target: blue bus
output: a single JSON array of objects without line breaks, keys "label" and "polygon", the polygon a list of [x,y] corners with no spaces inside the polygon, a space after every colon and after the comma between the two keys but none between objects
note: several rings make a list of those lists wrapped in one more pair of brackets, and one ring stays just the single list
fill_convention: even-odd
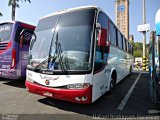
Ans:
[{"label": "blue bus", "polygon": [[156,33],[155,31],[151,32],[151,38],[149,50],[149,71],[151,78],[149,81],[150,85],[150,94],[152,102],[157,103],[159,103],[160,101],[160,65],[159,67],[160,60],[159,62],[160,58],[160,9],[159,9],[156,15]]}]

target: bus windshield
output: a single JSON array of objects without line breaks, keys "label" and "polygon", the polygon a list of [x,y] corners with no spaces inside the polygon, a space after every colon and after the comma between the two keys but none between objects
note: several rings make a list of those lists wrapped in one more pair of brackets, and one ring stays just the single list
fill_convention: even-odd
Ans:
[{"label": "bus windshield", "polygon": [[[35,32],[36,36],[36,40],[32,40],[32,42],[34,41],[33,47],[31,48],[30,49],[29,62],[29,66],[33,68],[39,65],[38,69],[45,70],[57,71],[61,71],[62,67],[67,71],[87,71],[91,69],[91,61],[92,57],[91,52],[91,39],[92,37],[95,13],[95,9],[84,9],[86,10],[81,10],[69,12],[53,16],[40,20],[38,24]],[[52,56],[52,59],[49,58],[49,56]]]},{"label": "bus windshield", "polygon": [[10,23],[6,24],[8,23],[4,24],[0,24],[0,42],[5,42],[9,40],[10,38],[11,33],[13,24]]}]

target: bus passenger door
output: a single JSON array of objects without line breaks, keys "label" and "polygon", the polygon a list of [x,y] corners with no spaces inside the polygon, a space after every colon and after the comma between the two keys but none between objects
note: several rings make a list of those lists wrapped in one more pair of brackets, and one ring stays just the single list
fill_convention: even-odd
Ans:
[{"label": "bus passenger door", "polygon": [[33,30],[29,30],[23,29],[20,37],[20,44],[19,42],[20,52],[21,66],[21,73],[22,77],[25,76],[26,72],[26,68],[28,61],[28,57],[29,47],[33,32]]},{"label": "bus passenger door", "polygon": [[105,71],[106,71],[105,69],[107,62],[108,55],[109,54],[105,53],[107,46],[106,46],[108,35],[107,37],[108,22],[108,18],[103,12],[99,12],[98,19],[98,21],[96,25],[96,46],[94,62],[93,85],[93,101],[97,99],[106,92],[107,88],[108,80],[107,82],[108,78],[108,77]]}]

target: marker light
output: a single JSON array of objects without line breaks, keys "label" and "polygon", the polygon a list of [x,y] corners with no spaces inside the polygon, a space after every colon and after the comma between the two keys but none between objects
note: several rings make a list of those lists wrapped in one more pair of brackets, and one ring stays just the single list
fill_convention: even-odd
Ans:
[{"label": "marker light", "polygon": [[16,65],[16,51],[13,47],[12,54],[12,62],[11,69],[13,69]]}]

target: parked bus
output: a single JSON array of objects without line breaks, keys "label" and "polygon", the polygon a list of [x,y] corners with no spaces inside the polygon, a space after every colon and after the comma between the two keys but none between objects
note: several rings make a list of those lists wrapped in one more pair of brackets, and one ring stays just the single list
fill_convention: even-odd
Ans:
[{"label": "parked bus", "polygon": [[[159,50],[160,52],[160,38],[156,38],[158,39],[152,39],[152,41],[150,41],[149,54],[149,73],[151,77],[150,81],[149,79],[150,91],[150,95],[152,102],[157,103],[159,101],[160,103],[160,70],[159,72],[160,68],[159,63],[160,63],[159,58],[160,60]],[[155,34],[155,32],[152,32],[152,34]],[[155,38],[155,35],[154,36]]]},{"label": "parked bus", "polygon": [[[30,41],[32,37],[33,32],[35,28],[35,26],[24,23],[17,21],[13,21],[15,22],[6,22],[0,23],[0,77],[2,77],[11,79],[15,79],[24,78],[26,75],[26,70],[27,60],[29,48]],[[20,34],[24,29],[28,29],[29,30],[25,32],[24,36],[21,36]]]},{"label": "parked bus", "polygon": [[82,7],[69,9],[57,12],[50,15],[46,16],[39,20],[39,22],[35,30],[35,34],[32,38],[29,55],[29,64],[27,65],[26,86],[27,90],[32,93],[53,98],[77,103],[83,103],[87,104],[93,102],[102,96],[105,92],[109,91],[112,92],[116,84],[124,78],[131,73],[132,69],[133,59],[133,47],[126,39],[110,19],[100,8],[92,6]]},{"label": "parked bus", "polygon": [[151,34],[151,38],[149,50],[149,71],[151,78],[149,81],[150,85],[150,95],[152,102],[156,103],[160,103],[160,65],[159,67],[160,61],[160,8],[157,12],[156,17],[156,31],[152,31]]}]

